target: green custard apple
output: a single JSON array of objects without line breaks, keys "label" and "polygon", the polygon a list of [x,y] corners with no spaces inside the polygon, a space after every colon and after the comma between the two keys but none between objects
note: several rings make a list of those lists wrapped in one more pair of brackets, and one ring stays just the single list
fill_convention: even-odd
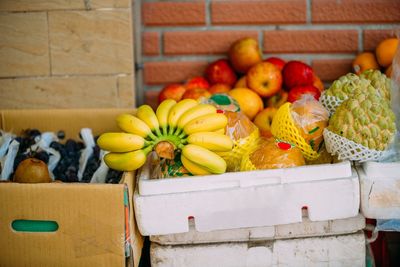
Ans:
[{"label": "green custard apple", "polygon": [[356,90],[367,93],[371,93],[377,90],[372,86],[370,80],[363,78],[361,78],[357,75],[353,73],[348,73],[332,83],[331,87],[326,90],[325,93],[328,96],[332,96],[337,98],[343,101],[347,99],[354,94]]},{"label": "green custard apple", "polygon": [[341,103],[336,110],[330,119],[328,129],[333,132],[339,135],[364,146],[368,148],[381,151],[385,150],[394,138],[396,129],[395,120],[395,115],[391,109],[388,101],[376,94],[370,94],[361,92],[357,92],[352,97]]},{"label": "green custard apple", "polygon": [[361,78],[368,79],[371,83],[371,85],[381,92],[383,97],[388,100],[390,101],[391,95],[391,80],[384,74],[377,70],[370,69],[363,72],[360,76]]}]

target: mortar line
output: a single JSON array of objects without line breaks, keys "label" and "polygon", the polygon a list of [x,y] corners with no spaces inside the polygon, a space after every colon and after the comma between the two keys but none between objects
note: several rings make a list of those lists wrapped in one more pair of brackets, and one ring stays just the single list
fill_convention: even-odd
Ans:
[{"label": "mortar line", "polygon": [[206,0],[205,3],[205,19],[206,25],[208,28],[212,26],[211,21],[211,2],[210,0]]},{"label": "mortar line", "polygon": [[306,0],[306,23],[309,25],[313,24],[312,23],[312,4],[311,0]]},{"label": "mortar line", "polygon": [[47,12],[46,11],[47,28],[48,45],[48,49],[49,63],[49,67],[50,73],[49,71],[49,76],[52,76],[53,69],[52,65],[51,52],[51,46],[50,35],[50,31],[49,27],[50,29],[49,17],[49,13]]},{"label": "mortar line", "polygon": [[360,54],[363,50],[363,30],[360,28],[358,31],[358,51]]},{"label": "mortar line", "polygon": [[344,30],[359,29],[360,27],[363,29],[396,29],[400,28],[400,23],[392,23],[394,24],[376,25],[370,25],[348,24],[300,24],[302,25],[294,24],[284,24],[270,25],[266,26],[261,24],[259,25],[212,25],[209,27],[203,25],[193,26],[194,25],[186,26],[146,26],[146,30],[150,31],[153,30],[159,30],[175,32],[176,31],[200,31],[205,30],[218,31],[231,30],[235,31],[240,30],[246,31],[253,30],[274,30],[278,29],[283,30],[328,30],[326,29],[335,30]]},{"label": "mortar line", "polygon": [[35,79],[40,80],[60,78],[63,79],[73,78],[88,77],[92,78],[96,77],[109,78],[125,77],[126,76],[132,75],[132,73],[116,73],[112,74],[52,74],[51,76],[45,75],[40,76],[36,75],[22,76],[12,76],[0,77],[0,80],[10,80],[10,79],[14,80]]}]

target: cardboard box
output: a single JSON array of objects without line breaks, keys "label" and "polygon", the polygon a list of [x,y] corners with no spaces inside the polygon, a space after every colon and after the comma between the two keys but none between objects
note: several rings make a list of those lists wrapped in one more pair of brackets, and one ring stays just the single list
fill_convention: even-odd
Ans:
[{"label": "cardboard box", "polygon": [[[124,173],[120,184],[51,183],[45,184],[32,184],[0,183],[0,266],[138,266],[143,242],[142,237],[138,233],[134,219],[132,198],[135,184],[135,176],[133,172]],[[2,110],[0,124],[2,130],[18,133],[27,128],[36,128],[42,131],[65,131],[67,138],[77,139],[81,128],[86,127],[92,129],[94,135],[109,131],[119,131],[115,123],[116,115],[125,112],[130,112],[134,110],[125,109],[59,110]],[[48,232],[36,232],[32,230],[27,232],[14,230],[18,224],[18,220],[32,220],[36,223],[49,221],[55,227]],[[125,239],[130,244],[127,251]],[[126,258],[126,253],[131,256]]]}]

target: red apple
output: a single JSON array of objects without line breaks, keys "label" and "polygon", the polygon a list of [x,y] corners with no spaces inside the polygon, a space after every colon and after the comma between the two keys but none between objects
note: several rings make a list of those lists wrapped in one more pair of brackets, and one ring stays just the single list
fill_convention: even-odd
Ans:
[{"label": "red apple", "polygon": [[211,94],[224,93],[226,93],[230,91],[231,90],[231,86],[227,84],[219,83],[212,85],[208,90]]},{"label": "red apple", "polygon": [[267,62],[261,62],[254,66],[248,71],[247,76],[247,84],[249,88],[253,90],[263,97],[268,97],[273,95],[278,92],[281,88],[282,84],[282,77],[281,72],[274,64]]},{"label": "red apple", "polygon": [[233,67],[237,72],[241,73],[245,73],[253,66],[258,63],[262,62],[262,57],[260,49],[257,40],[250,38],[242,38],[233,43],[230,47],[228,53],[230,61]]},{"label": "red apple", "polygon": [[300,99],[303,94],[309,94],[313,96],[318,101],[321,94],[319,90],[319,89],[312,85],[307,85],[305,86],[298,86],[294,87],[289,91],[288,98],[288,102],[290,102],[292,103],[299,99]]},{"label": "red apple", "polygon": [[288,96],[288,92],[287,92],[282,89],[281,89],[274,95],[268,98],[266,104],[267,107],[273,107],[278,109],[280,106],[287,102]]},{"label": "red apple", "polygon": [[166,99],[173,99],[178,102],[179,101],[181,100],[184,93],[185,93],[186,89],[182,84],[170,84],[166,86],[160,91],[160,92],[158,96],[158,103],[160,103]]},{"label": "red apple", "polygon": [[278,67],[278,68],[281,72],[283,68],[286,63],[285,61],[279,58],[275,57],[270,57],[263,61],[265,62],[269,62],[273,64],[277,67]]},{"label": "red apple", "polygon": [[190,79],[186,82],[185,86],[187,90],[190,90],[198,88],[205,89],[207,90],[210,86],[207,80],[204,78],[200,76],[196,77],[194,77]]},{"label": "red apple", "polygon": [[304,63],[299,61],[289,61],[285,66],[282,71],[284,84],[286,87],[286,89],[290,89],[293,87],[303,85],[312,85],[313,83],[313,71],[311,67]]},{"label": "red apple", "polygon": [[233,69],[230,65],[228,60],[224,59],[220,59],[218,60],[213,62],[209,65],[207,67],[205,71],[205,76],[210,83],[211,85],[219,83],[226,84],[232,86],[234,85],[237,79],[237,77],[234,70]]},{"label": "red apple", "polygon": [[212,95],[211,94],[208,90],[201,88],[193,88],[195,89],[187,90],[182,97],[182,99],[188,99],[188,98],[197,100],[198,99],[201,97],[204,97],[208,98]]}]

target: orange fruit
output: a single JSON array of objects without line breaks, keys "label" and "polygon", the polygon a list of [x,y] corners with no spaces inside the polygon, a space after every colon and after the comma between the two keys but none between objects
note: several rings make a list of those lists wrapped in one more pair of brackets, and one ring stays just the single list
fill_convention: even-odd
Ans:
[{"label": "orange fruit", "polygon": [[262,99],[259,95],[252,90],[247,88],[236,88],[229,91],[228,94],[235,99],[238,103],[242,112],[251,120],[255,117],[257,113],[261,111],[264,107]]},{"label": "orange fruit", "polygon": [[357,55],[352,64],[354,72],[358,75],[365,71],[365,70],[372,69],[378,69],[380,68],[374,54],[371,52],[364,52]]},{"label": "orange fruit", "polygon": [[256,115],[253,122],[260,130],[260,132],[261,136],[268,137],[272,137],[271,129],[271,125],[273,118],[277,111],[277,108],[273,107],[267,107],[260,112]]},{"label": "orange fruit", "polygon": [[399,42],[400,41],[396,38],[388,38],[390,39],[386,39],[379,43],[376,49],[376,56],[379,64],[383,67],[388,67],[392,62],[398,46]]},{"label": "orange fruit", "polygon": [[385,75],[389,78],[391,78],[392,74],[392,63],[385,71]]},{"label": "orange fruit", "polygon": [[247,78],[246,76],[247,75],[243,76],[238,80],[234,86],[234,88],[247,88]]}]

